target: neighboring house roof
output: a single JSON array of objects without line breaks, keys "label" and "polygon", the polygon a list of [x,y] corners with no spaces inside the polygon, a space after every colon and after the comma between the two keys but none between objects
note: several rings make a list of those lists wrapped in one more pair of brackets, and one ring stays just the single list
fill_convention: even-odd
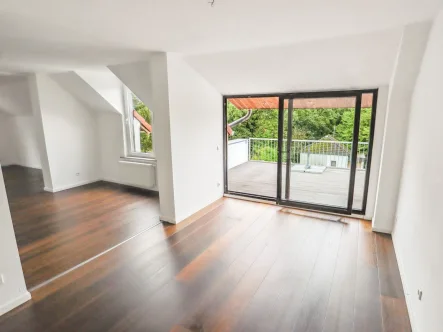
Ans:
[{"label": "neighboring house roof", "polygon": [[133,116],[140,122],[141,128],[144,131],[148,134],[152,133],[152,128],[150,124],[135,110],[133,110]]},{"label": "neighboring house roof", "polygon": [[[304,109],[327,108],[350,108],[355,107],[356,99],[355,97],[336,97],[334,98],[302,98],[294,99],[293,105],[294,109]],[[279,97],[252,97],[250,98],[229,98],[228,101],[234,105],[238,109],[251,109],[255,110],[272,109],[279,109]],[[372,107],[373,94],[362,94],[362,107],[367,108]],[[288,108],[288,101],[286,98],[284,107]]]},{"label": "neighboring house roof", "polygon": [[234,132],[230,126],[228,124],[227,126],[227,132],[229,136],[231,136],[235,133]]},{"label": "neighboring house roof", "polygon": [[229,98],[228,101],[233,104],[236,108],[240,110],[245,109],[278,109],[278,105],[279,99],[278,97],[262,97],[264,98],[256,97],[249,98]]},{"label": "neighboring house roof", "polygon": [[346,145],[336,140],[332,135],[327,135],[322,138],[318,141],[311,144],[307,146],[300,151],[303,153],[320,154],[327,155],[335,155],[348,156],[350,152]]}]

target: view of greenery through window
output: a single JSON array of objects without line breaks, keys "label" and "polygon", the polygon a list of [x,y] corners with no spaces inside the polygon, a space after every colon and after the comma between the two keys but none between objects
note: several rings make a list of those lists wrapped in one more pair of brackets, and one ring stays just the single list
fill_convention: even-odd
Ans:
[{"label": "view of greenery through window", "polygon": [[[351,142],[353,136],[354,108],[339,108],[335,109],[295,109],[293,115],[293,140],[319,140],[328,135],[333,137],[338,141]],[[234,135],[229,137],[229,140],[243,138],[267,138],[278,139],[278,109],[271,109],[269,110],[253,110],[250,119],[234,127]],[[271,149],[276,149],[276,145],[272,147],[264,144],[260,147],[259,142],[255,144],[254,150],[251,155],[251,160],[277,161],[277,151],[265,151]],[[362,108],[361,112],[360,125],[359,142],[368,142],[370,134],[371,108]],[[233,104],[228,101],[227,108],[227,122],[229,123],[246,115],[247,111],[237,109]],[[287,137],[287,114],[286,112],[284,127],[284,137]]]},{"label": "view of greenery through window", "polygon": [[[151,118],[152,117],[151,112],[147,106],[136,96],[132,94],[134,109],[145,119],[147,123],[152,125]],[[141,152],[147,153],[148,152],[152,152],[152,134],[148,134],[144,131],[141,130],[140,134]]]}]

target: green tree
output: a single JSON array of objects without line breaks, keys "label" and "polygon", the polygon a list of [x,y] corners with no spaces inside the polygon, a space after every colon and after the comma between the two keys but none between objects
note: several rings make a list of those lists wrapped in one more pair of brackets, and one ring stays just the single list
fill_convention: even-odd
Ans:
[{"label": "green tree", "polygon": [[[337,126],[335,138],[340,141],[352,141],[353,137],[354,125],[354,111],[348,110],[343,115],[341,123]],[[369,142],[372,111],[371,108],[365,108],[361,110],[360,123],[358,142]],[[368,145],[359,145],[359,152],[368,152]]]},{"label": "green tree", "polygon": [[[354,118],[355,110],[352,108],[338,108],[336,109],[296,109],[293,111],[292,134],[292,139],[302,139],[319,140],[328,135],[335,137],[338,141],[352,141],[354,125]],[[278,109],[268,109],[266,110],[252,110],[252,116],[246,121],[241,123],[233,128],[235,134],[228,139],[249,138],[272,138],[276,139],[278,136]],[[257,141],[254,145],[254,151],[251,151],[251,159],[260,160],[276,161],[277,156],[276,152],[270,151],[269,145],[263,144]],[[371,115],[371,108],[366,108],[361,110],[361,115],[359,139],[360,142],[369,142]],[[239,110],[233,104],[228,101],[227,110],[227,120],[229,124],[247,114],[247,110]],[[285,110],[283,130],[284,138],[287,138],[288,122],[288,114]]]},{"label": "green tree", "polygon": [[293,132],[300,132],[304,133],[306,139],[318,140],[327,135],[333,135],[335,128],[340,122],[345,109],[295,109],[293,116]]}]

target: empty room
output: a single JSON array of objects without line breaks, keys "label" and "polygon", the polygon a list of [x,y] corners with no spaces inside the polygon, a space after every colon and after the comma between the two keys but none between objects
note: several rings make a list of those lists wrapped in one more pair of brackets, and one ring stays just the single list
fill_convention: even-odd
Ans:
[{"label": "empty room", "polygon": [[443,263],[438,254],[443,251],[439,204],[442,200],[439,140],[443,139],[439,96],[443,82],[443,3],[439,0],[326,2],[229,0],[80,2],[71,0],[63,1],[2,1],[0,28],[0,331],[160,331],[193,332],[202,331],[441,332]]}]

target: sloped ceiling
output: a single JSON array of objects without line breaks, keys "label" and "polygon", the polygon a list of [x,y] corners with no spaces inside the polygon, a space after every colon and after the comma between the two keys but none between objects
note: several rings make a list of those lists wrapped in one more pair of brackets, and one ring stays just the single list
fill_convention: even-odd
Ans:
[{"label": "sloped ceiling", "polygon": [[51,78],[55,81],[65,90],[70,93],[90,109],[103,112],[122,113],[123,111],[123,103],[122,84],[118,78],[110,71],[106,67],[99,69],[86,71],[86,70],[71,72],[52,74]]},{"label": "sloped ceiling", "polygon": [[299,43],[277,47],[260,48],[250,50],[186,56],[185,60],[223,94],[248,94],[330,89],[359,88],[370,88],[388,85],[392,74],[402,34],[402,29],[390,29],[371,33]]}]

